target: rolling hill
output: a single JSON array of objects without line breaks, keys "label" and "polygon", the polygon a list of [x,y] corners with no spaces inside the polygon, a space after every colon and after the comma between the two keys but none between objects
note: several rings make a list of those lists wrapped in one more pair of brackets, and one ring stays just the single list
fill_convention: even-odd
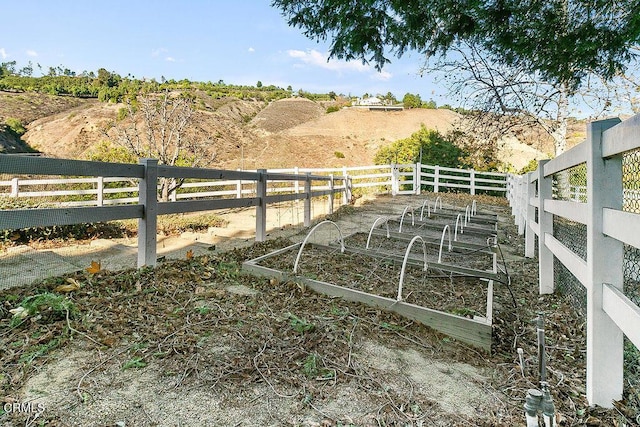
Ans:
[{"label": "rolling hill", "polygon": [[[316,102],[303,98],[289,98],[271,102],[227,98],[217,99],[200,92],[196,120],[199,126],[211,137],[212,144],[210,148],[216,155],[213,166],[220,168],[243,168],[332,167],[371,164],[376,151],[382,146],[407,137],[424,126],[444,132],[451,129],[459,115],[448,109],[413,109],[401,111],[372,111],[356,108],[344,108],[327,114],[327,107],[336,103]],[[9,117],[19,118],[26,126],[27,131],[22,138],[28,145],[48,156],[66,158],[86,158],[94,146],[108,138],[101,129],[116,116],[122,104],[102,103],[95,100],[27,93],[12,93],[0,92],[0,122]],[[508,140],[501,156],[517,168],[524,166],[531,158],[541,157],[551,149],[534,136],[526,145],[515,139]],[[0,143],[9,153],[10,140],[0,137]],[[12,151],[20,151],[13,143]]]}]

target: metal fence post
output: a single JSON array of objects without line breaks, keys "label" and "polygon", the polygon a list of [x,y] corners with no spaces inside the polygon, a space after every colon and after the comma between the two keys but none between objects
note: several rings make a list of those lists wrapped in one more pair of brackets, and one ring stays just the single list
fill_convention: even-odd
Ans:
[{"label": "metal fence post", "polygon": [[257,199],[256,210],[256,236],[255,238],[256,242],[261,242],[266,240],[266,215],[267,201],[266,203],[267,188],[266,169],[258,169],[258,177],[256,185],[256,195]]},{"label": "metal fence post", "polygon": [[144,166],[144,177],[139,180],[139,203],[143,205],[143,216],[138,221],[138,259],[137,264],[138,268],[145,266],[156,266],[157,224],[157,189],[158,171],[157,167],[158,163],[158,159],[142,159],[138,162]]},{"label": "metal fence post", "polygon": [[421,191],[421,171],[422,167],[420,162],[419,164],[419,162],[415,164],[414,179],[414,191],[415,195],[420,195]]},{"label": "metal fence post", "polygon": [[554,291],[554,255],[546,246],[545,240],[547,234],[553,236],[553,214],[549,213],[544,210],[544,204],[545,200],[552,199],[552,177],[544,178],[544,166],[549,160],[540,160],[538,164],[537,176],[538,194],[539,199],[538,220],[540,231],[538,243],[538,248],[539,254],[538,258],[539,268],[539,294],[552,294]]},{"label": "metal fence post", "polygon": [[602,132],[618,123],[620,119],[611,119],[591,123],[587,125],[587,200],[588,206],[587,229],[587,307],[587,398],[590,404],[606,407],[612,407],[613,401],[621,399],[623,390],[623,333],[602,308],[603,284],[607,283],[623,290],[623,243],[603,234],[603,207],[622,210],[623,203],[622,184],[622,155],[606,159],[602,159]]},{"label": "metal fence post", "polygon": [[304,202],[304,226],[308,228],[311,224],[311,183],[310,174],[308,171],[305,175],[304,191],[305,195]]}]

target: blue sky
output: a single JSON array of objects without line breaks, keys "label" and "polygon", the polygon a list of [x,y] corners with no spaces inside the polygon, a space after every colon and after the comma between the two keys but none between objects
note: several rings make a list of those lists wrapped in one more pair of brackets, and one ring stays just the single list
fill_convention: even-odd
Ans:
[{"label": "blue sky", "polygon": [[428,76],[420,77],[417,72],[424,61],[419,53],[408,53],[401,59],[394,59],[381,73],[357,61],[348,62],[336,60],[327,62],[329,43],[318,43],[305,37],[300,29],[289,27],[280,11],[270,6],[270,0],[186,0],[180,1],[152,0],[114,0],[104,1],[84,0],[24,0],[18,1],[4,0],[0,5],[0,12],[4,17],[0,34],[0,62],[16,61],[19,68],[33,62],[36,76],[40,74],[35,64],[40,63],[45,73],[50,66],[63,66],[79,73],[104,68],[124,76],[130,74],[136,77],[183,79],[253,85],[260,81],[264,84],[321,93],[334,92],[359,96],[365,93],[374,94],[391,92],[400,99],[407,92],[420,94],[423,100],[433,99],[440,105],[451,102],[444,97],[446,91]]}]

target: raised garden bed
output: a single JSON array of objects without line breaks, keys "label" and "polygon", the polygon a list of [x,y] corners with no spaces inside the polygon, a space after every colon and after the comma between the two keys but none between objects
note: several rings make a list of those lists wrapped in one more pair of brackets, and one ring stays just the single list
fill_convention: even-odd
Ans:
[{"label": "raised garden bed", "polygon": [[441,243],[425,238],[396,233],[392,236],[357,233],[326,244],[307,243],[308,239],[319,226],[331,228],[331,224],[322,223],[312,229],[305,241],[245,262],[242,268],[255,274],[293,281],[309,287],[317,292],[358,302],[394,312],[419,322],[459,340],[488,351],[491,347],[493,299],[493,282],[500,279],[497,269],[497,257],[489,245],[448,245],[444,252],[440,249]]}]

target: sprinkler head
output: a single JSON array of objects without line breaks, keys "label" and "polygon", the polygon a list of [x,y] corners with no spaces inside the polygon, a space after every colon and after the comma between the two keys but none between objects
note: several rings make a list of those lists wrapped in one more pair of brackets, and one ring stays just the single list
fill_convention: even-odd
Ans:
[{"label": "sprinkler head", "polygon": [[543,394],[540,390],[534,389],[529,389],[526,396],[525,401],[524,408],[527,414],[531,416],[535,416],[540,408],[541,403]]}]

